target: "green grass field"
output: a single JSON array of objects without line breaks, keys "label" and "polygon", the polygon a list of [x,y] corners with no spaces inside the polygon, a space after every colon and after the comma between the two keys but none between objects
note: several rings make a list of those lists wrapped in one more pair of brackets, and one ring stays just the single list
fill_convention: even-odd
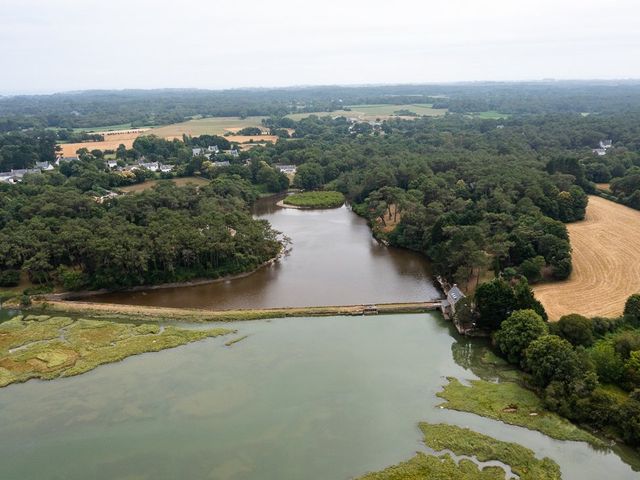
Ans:
[{"label": "green grass field", "polygon": [[395,112],[401,110],[407,110],[421,116],[443,116],[448,111],[445,109],[434,109],[431,104],[417,104],[407,104],[403,105],[391,104],[354,105],[347,107],[352,110],[336,110],[331,112],[301,113],[291,114],[287,116],[297,121],[312,115],[322,116],[329,115],[333,116],[340,115],[347,117],[357,118],[364,121],[371,121],[379,118],[383,119],[395,115]]},{"label": "green grass field", "polygon": [[75,132],[87,132],[89,133],[94,132],[111,131],[126,130],[144,128],[153,128],[153,126],[141,126],[133,127],[130,122],[125,124],[111,125],[106,126],[90,127],[81,127],[71,129]]}]

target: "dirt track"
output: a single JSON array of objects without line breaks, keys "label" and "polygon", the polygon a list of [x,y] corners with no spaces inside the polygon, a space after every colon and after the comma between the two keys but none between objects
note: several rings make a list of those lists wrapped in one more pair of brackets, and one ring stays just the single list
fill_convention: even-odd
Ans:
[{"label": "dirt track", "polygon": [[625,302],[629,295],[640,292],[640,212],[596,196],[590,196],[585,220],[568,225],[573,253],[573,273],[567,281],[544,284],[534,288],[536,296],[543,304],[551,320],[557,320],[560,316],[574,312],[587,316],[616,316],[622,313]]}]

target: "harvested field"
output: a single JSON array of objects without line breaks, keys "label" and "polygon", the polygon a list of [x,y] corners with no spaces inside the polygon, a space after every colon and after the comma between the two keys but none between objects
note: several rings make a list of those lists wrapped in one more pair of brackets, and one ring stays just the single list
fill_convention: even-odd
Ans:
[{"label": "harvested field", "polygon": [[87,142],[60,144],[63,156],[68,157],[76,156],[77,149],[86,148],[90,151],[95,149],[102,150],[116,150],[120,144],[124,144],[126,148],[131,148],[134,141],[138,136],[152,133],[147,129],[131,129],[124,131],[99,131],[94,133],[104,135],[104,141],[98,142]]},{"label": "harvested field", "polygon": [[146,133],[155,135],[166,138],[177,138],[182,139],[182,135],[185,134],[192,136],[197,136],[205,134],[214,135],[222,135],[227,132],[236,132],[241,129],[247,127],[261,127],[261,120],[266,117],[249,117],[242,119],[235,117],[208,117],[206,118],[194,119],[184,122],[169,125],[152,129]]},{"label": "harvested field", "polygon": [[573,272],[569,279],[565,281],[545,284],[534,287],[535,295],[543,304],[551,320],[556,320],[569,313],[577,313],[587,316],[616,316],[622,313],[626,299],[632,294],[640,292],[640,211],[624,206],[596,196],[590,196],[585,220],[568,225],[573,253]]},{"label": "harvested field", "polygon": [[132,148],[133,142],[138,135],[134,136],[136,137],[124,139],[120,138],[107,140],[100,142],[88,142],[76,143],[60,144],[63,156],[70,157],[76,156],[77,151],[82,148],[86,148],[90,151],[96,149],[104,151],[105,150],[116,150],[121,143],[128,149]]},{"label": "harvested field", "polygon": [[277,143],[278,137],[274,135],[255,135],[251,136],[233,135],[229,135],[225,137],[228,141],[242,144],[249,143],[266,142],[270,142]]},{"label": "harvested field", "polygon": [[610,193],[610,184],[608,183],[597,183],[595,184],[597,189],[605,192],[606,193]]}]

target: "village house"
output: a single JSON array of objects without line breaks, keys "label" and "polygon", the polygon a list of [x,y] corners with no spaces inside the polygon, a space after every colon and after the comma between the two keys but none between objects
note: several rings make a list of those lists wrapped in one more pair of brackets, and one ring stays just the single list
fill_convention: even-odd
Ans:
[{"label": "village house", "polygon": [[454,317],[456,309],[456,304],[466,296],[464,294],[455,283],[446,293],[446,299],[442,301],[441,306],[441,310],[443,315],[446,319],[450,319]]},{"label": "village house", "polygon": [[219,149],[217,145],[213,145],[205,148],[200,147],[192,148],[192,156],[195,157],[199,156],[203,156],[210,160],[211,156],[211,155],[215,155],[219,153]]},{"label": "village house", "polygon": [[9,183],[14,184],[22,181],[25,174],[30,174],[41,173],[41,168],[33,168],[31,169],[13,169],[8,172],[0,172],[0,183]]},{"label": "village house", "polygon": [[606,155],[608,149],[612,148],[613,147],[612,140],[603,140],[599,141],[599,148],[592,149],[592,153],[599,156],[603,156]]},{"label": "village house", "polygon": [[112,191],[108,191],[107,193],[101,196],[96,196],[92,197],[96,200],[97,203],[101,204],[110,199],[115,198],[120,194],[117,193]]},{"label": "village house", "polygon": [[115,160],[109,160],[105,163],[107,163],[108,168],[113,169],[117,167],[117,161]]},{"label": "village house", "polygon": [[59,155],[56,159],[55,163],[56,165],[60,165],[60,163],[65,162],[79,161],[79,157],[78,156],[66,157]]},{"label": "village house", "polygon": [[295,174],[298,168],[294,165],[288,165],[274,164],[275,168],[279,171],[286,174]]},{"label": "village house", "polygon": [[54,169],[55,168],[50,162],[46,161],[42,162],[36,162],[34,166],[42,171],[50,171]]},{"label": "village house", "polygon": [[226,167],[230,166],[230,162],[228,161],[217,161],[213,162],[213,164],[214,167]]}]

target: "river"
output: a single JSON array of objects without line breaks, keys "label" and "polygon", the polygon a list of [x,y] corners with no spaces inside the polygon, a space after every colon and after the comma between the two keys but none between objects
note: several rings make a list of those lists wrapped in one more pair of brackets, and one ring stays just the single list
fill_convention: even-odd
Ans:
[{"label": "river", "polygon": [[119,292],[89,297],[88,301],[170,307],[184,307],[214,309],[292,307],[426,301],[439,298],[440,294],[432,283],[429,265],[423,256],[407,250],[385,247],[374,239],[365,220],[355,214],[347,207],[323,210],[302,210],[277,207],[272,197],[258,201],[254,212],[256,217],[270,221],[275,229],[285,234],[291,239],[290,252],[276,262],[242,278],[195,286],[155,289],[132,292]]},{"label": "river", "polygon": [[174,349],[132,357],[116,364],[107,365],[77,377],[12,385],[0,390],[0,476],[3,480],[50,479],[115,479],[316,480],[344,480],[410,458],[416,450],[424,450],[417,426],[418,421],[447,422],[469,427],[502,440],[518,442],[559,462],[565,479],[630,479],[638,476],[612,452],[599,452],[582,443],[556,441],[538,433],[469,414],[439,409],[436,394],[449,376],[472,380],[476,375],[462,366],[472,367],[483,342],[457,341],[449,324],[436,314],[292,318],[234,323],[233,327],[248,338],[226,348],[223,339],[210,339]]},{"label": "river", "polygon": [[[140,480],[188,479],[245,480],[344,480],[406,460],[418,450],[425,450],[417,424],[421,421],[452,423],[531,448],[539,456],[549,456],[560,465],[565,480],[610,478],[624,480],[639,477],[614,451],[597,451],[585,443],[556,441],[544,435],[471,414],[437,408],[441,400],[436,397],[449,376],[467,380],[477,378],[479,362],[487,342],[460,338],[438,313],[408,315],[347,316],[274,319],[223,324],[249,337],[228,347],[223,344],[228,338],[209,339],[174,349],[131,357],[76,377],[16,384],[0,389],[0,480],[52,479]],[[438,295],[429,280],[428,264],[414,253],[384,248],[372,240],[366,224],[346,208],[322,211],[281,210],[268,205],[256,213],[293,238],[293,252],[274,266],[249,277],[223,284],[122,295],[120,302],[130,298],[156,305],[221,307],[305,305],[424,300]],[[184,324],[184,328],[208,328],[214,325]],[[638,466],[638,454],[624,453]]]}]

